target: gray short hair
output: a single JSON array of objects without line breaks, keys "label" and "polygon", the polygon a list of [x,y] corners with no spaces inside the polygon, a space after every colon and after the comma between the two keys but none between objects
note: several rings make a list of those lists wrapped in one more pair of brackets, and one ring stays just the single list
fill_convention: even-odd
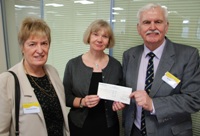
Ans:
[{"label": "gray short hair", "polygon": [[150,9],[155,8],[159,8],[163,11],[164,15],[166,21],[168,22],[168,12],[167,8],[160,5],[161,4],[150,3],[146,5],[139,9],[137,13],[138,23],[141,17],[142,12],[143,12]]}]

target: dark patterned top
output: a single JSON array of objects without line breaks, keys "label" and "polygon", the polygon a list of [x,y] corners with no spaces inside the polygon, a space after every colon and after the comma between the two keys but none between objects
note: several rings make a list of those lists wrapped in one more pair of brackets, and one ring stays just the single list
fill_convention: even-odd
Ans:
[{"label": "dark patterned top", "polygon": [[[63,129],[64,121],[62,111],[59,100],[57,96],[54,88],[53,85],[51,85],[47,75],[38,78],[38,77],[31,76],[27,74],[27,76],[30,82],[32,87],[34,88],[34,92],[39,102],[42,109],[43,114],[45,119],[46,124],[48,133],[48,136],[63,136]],[[35,84],[38,84],[42,89],[41,89]],[[45,90],[42,90],[43,88]]]}]

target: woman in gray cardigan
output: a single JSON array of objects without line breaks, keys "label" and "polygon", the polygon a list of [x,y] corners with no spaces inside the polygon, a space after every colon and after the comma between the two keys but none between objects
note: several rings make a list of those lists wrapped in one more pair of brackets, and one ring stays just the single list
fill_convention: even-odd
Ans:
[{"label": "woman in gray cardigan", "polygon": [[69,118],[70,136],[81,136],[85,135],[90,136],[119,136],[119,123],[116,110],[121,110],[125,105],[119,102],[115,102],[107,100],[100,99],[97,95],[98,82],[102,82],[112,84],[120,84],[122,80],[122,68],[120,62],[108,55],[104,53],[105,48],[110,48],[114,46],[114,36],[112,30],[110,26],[106,21],[102,20],[96,20],[92,22],[86,31],[83,38],[84,43],[90,45],[89,51],[77,57],[72,59],[67,63],[64,75],[64,81],[63,79],[66,95],[66,105],[71,108],[68,116]]}]

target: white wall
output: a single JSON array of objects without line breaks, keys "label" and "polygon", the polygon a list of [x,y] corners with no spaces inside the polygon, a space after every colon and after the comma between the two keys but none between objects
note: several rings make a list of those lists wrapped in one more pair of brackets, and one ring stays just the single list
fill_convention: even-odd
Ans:
[{"label": "white wall", "polygon": [[17,25],[16,21],[15,12],[15,1],[13,0],[4,0],[5,4],[4,7],[5,5],[5,11],[7,30],[7,34],[8,44],[10,59],[10,65],[11,67],[17,63],[21,60],[21,52],[18,44],[17,35],[17,29],[16,29],[18,25]]},{"label": "white wall", "polygon": [[[2,20],[2,16],[0,18],[0,73],[1,73],[7,70],[6,61],[5,53],[4,40],[3,29]],[[1,4],[0,7],[0,15],[2,15],[2,13]]]}]

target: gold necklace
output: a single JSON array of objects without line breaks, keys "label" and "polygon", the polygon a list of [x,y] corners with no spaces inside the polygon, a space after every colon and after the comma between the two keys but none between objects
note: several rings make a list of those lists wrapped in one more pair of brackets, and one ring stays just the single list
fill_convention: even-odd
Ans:
[{"label": "gold necklace", "polygon": [[[27,73],[28,75],[36,86],[45,94],[50,97],[56,97],[56,95],[54,91],[53,92],[53,93],[54,94],[50,95],[45,91],[45,89],[44,89],[36,83],[36,82],[32,77],[32,76]],[[49,92],[50,90],[51,92],[53,87],[51,82],[48,76],[49,75],[46,75],[50,85],[50,87]]]},{"label": "gold necklace", "polygon": [[[49,87],[50,88],[49,91],[53,91],[53,95],[50,95],[45,91],[46,90],[41,87],[41,86],[38,85],[35,80],[32,77],[27,71],[24,65],[24,66],[25,71],[30,78],[33,82],[41,91],[42,92],[48,96],[50,97],[56,97],[55,91],[51,89],[53,88],[53,86],[50,79],[49,79],[48,75],[46,74],[46,71],[45,74],[46,75],[49,82],[50,87]],[[45,71],[45,70],[44,71]]]}]

